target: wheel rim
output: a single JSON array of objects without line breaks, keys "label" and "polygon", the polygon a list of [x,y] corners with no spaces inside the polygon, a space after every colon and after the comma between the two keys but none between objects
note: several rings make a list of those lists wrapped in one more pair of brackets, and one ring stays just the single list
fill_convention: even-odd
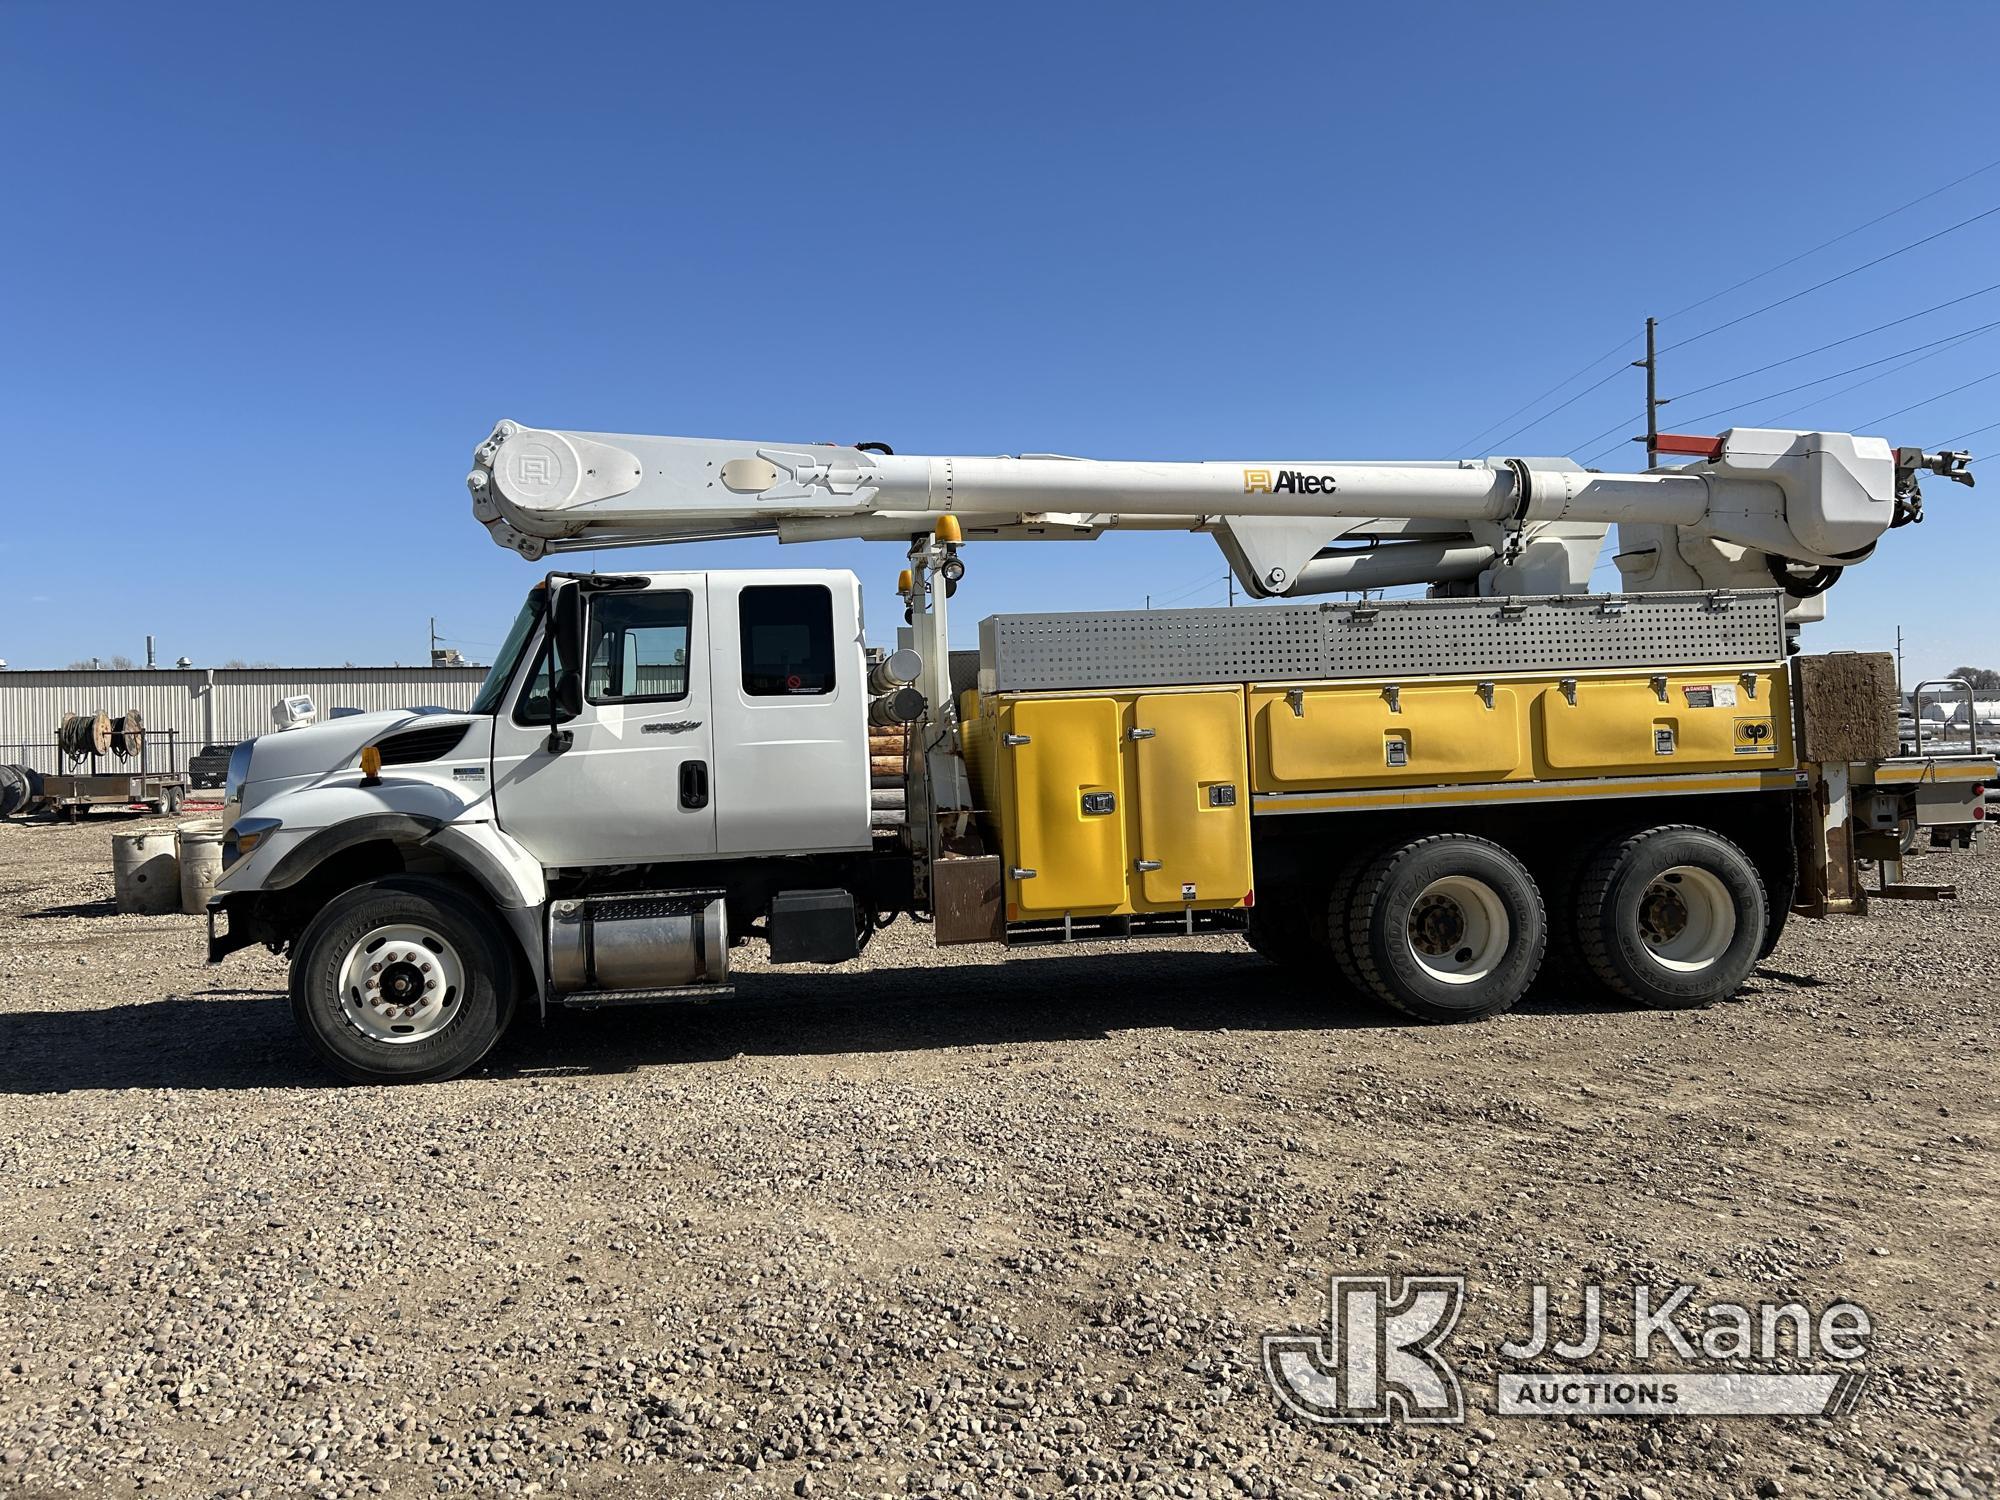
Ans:
[{"label": "wheel rim", "polygon": [[456,1015],[465,989],[465,969],[454,948],[438,933],[420,924],[394,924],[373,929],[352,944],[341,965],[339,979],[342,1011],[349,1024],[371,1040],[396,1045],[421,1041],[447,1026]]},{"label": "wheel rim", "polygon": [[1422,889],[1411,906],[1407,923],[1407,939],[1414,962],[1429,976],[1446,984],[1471,984],[1487,978],[1502,964],[1511,942],[1512,925],[1504,902],[1493,887],[1475,877],[1455,875],[1437,879]]},{"label": "wheel rim", "polygon": [[1638,912],[1640,935],[1656,961],[1677,972],[1698,972],[1714,965],[1728,952],[1736,935],[1738,920],[1735,904],[1726,885],[1713,871],[1693,865],[1678,865],[1663,871],[1651,880],[1640,897]]}]

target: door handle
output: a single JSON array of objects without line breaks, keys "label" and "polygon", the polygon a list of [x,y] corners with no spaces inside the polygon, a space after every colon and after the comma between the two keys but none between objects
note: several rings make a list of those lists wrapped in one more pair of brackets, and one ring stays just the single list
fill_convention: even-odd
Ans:
[{"label": "door handle", "polygon": [[705,762],[697,760],[682,761],[679,773],[679,802],[681,807],[688,810],[697,810],[707,806],[709,799],[709,786],[708,769]]}]

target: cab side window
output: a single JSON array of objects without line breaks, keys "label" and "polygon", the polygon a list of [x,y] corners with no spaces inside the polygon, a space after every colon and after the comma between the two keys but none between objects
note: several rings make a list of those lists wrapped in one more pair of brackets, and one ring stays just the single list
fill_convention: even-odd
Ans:
[{"label": "cab side window", "polygon": [[741,590],[738,603],[743,691],[750,697],[791,697],[829,694],[835,690],[835,652],[831,590],[823,584],[749,586]]},{"label": "cab side window", "polygon": [[692,618],[692,593],[680,590],[600,594],[591,603],[587,635],[585,695],[592,704],[680,700],[688,695]]},{"label": "cab side window", "polygon": [[536,654],[528,681],[516,703],[512,716],[515,723],[525,725],[547,725],[550,712],[550,671],[548,646],[545,640]]}]

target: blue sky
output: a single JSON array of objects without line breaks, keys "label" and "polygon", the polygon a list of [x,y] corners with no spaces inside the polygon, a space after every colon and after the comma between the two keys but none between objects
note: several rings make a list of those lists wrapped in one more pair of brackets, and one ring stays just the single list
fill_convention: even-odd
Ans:
[{"label": "blue sky", "polygon": [[[11,526],[0,552],[0,654],[18,668],[159,647],[165,660],[420,661],[428,618],[482,660],[538,568],[494,547],[471,519],[462,480],[472,447],[502,415],[549,427],[801,440],[887,440],[903,452],[1049,452],[1163,458],[1452,457],[1518,405],[1638,328],[2000,156],[2000,92],[1978,84],[2000,38],[1993,6],[1498,6],[371,6],[73,5],[17,0],[0,8],[0,412]],[[1912,673],[2000,659],[1992,495],[1934,484],[1928,523],[1896,533],[1839,587],[1811,647],[1886,647],[1904,625]],[[1663,358],[1663,390],[1692,389],[2000,280],[2000,214]],[[1076,546],[978,546],[956,607],[962,628],[994,610],[1221,602],[1224,563],[1205,538],[1147,536]],[[1810,402],[1785,425],[1854,427],[2000,368],[2000,331],[1703,423],[1706,431]],[[1666,345],[2000,203],[2000,168],[1662,326]],[[1669,409],[1667,424],[2000,319],[2000,291]],[[864,576],[878,635],[894,625],[895,548],[754,542],[614,555],[617,566],[848,565]],[[1509,453],[1558,453],[1640,410],[1636,370],[1506,442]],[[1929,444],[2000,419],[1998,378],[1888,422],[1891,440]]]}]

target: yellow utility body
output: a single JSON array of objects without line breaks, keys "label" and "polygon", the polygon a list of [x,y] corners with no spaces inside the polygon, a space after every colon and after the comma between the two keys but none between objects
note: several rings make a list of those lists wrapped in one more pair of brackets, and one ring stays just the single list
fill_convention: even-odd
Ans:
[{"label": "yellow utility body", "polygon": [[1131,691],[966,693],[961,702],[963,745],[983,833],[1003,857],[1008,921],[1145,914],[1242,906],[1255,899],[1249,815],[1597,796],[1634,796],[1790,787],[1796,763],[1786,668],[1768,662],[1681,669],[1436,677],[1392,683],[1372,680],[1196,685]]}]

